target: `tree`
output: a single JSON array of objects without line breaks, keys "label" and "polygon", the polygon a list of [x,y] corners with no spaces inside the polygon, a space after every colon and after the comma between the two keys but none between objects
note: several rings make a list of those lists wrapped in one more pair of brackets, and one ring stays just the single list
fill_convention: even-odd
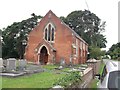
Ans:
[{"label": "tree", "polygon": [[120,42],[116,44],[113,44],[108,51],[107,54],[111,56],[112,59],[118,59],[120,56]]},{"label": "tree", "polygon": [[11,25],[6,28],[5,27],[2,31],[3,42],[2,43],[2,57],[4,58],[8,58],[12,57],[17,58],[23,58],[24,49],[22,43],[23,40],[27,40],[27,37],[30,31],[37,25],[38,21],[38,20],[42,18],[41,16],[38,16],[33,13],[34,14],[31,14],[32,17],[27,19],[20,22],[15,22]]},{"label": "tree", "polygon": [[90,58],[100,59],[99,60],[102,58],[100,57],[105,55],[105,51],[102,51],[99,47],[93,46],[91,46],[89,47],[90,51]]},{"label": "tree", "polygon": [[93,47],[93,45],[101,48],[105,48],[106,47],[106,43],[107,43],[106,39],[104,35],[102,35],[102,31],[103,32],[105,31],[105,27],[106,23],[105,21],[102,22],[100,18],[93,13],[89,12],[91,11],[86,10],[84,11],[74,11],[69,14],[66,18],[64,17],[60,17],[68,26],[69,24],[69,28],[70,27],[78,34],[91,46],[92,45]]}]

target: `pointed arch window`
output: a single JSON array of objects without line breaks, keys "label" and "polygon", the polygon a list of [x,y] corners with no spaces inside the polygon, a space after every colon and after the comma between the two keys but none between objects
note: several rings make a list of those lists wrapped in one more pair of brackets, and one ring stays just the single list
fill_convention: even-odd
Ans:
[{"label": "pointed arch window", "polygon": [[45,38],[47,41],[47,27],[45,30]]},{"label": "pointed arch window", "polygon": [[48,30],[48,41],[50,41],[51,37],[50,38],[51,34],[51,25],[49,23]]},{"label": "pointed arch window", "polygon": [[46,28],[45,26],[44,34],[44,38],[45,40],[50,42],[54,41],[55,28],[54,27],[50,22],[49,24],[47,24]]},{"label": "pointed arch window", "polygon": [[52,28],[52,38],[51,36],[53,42],[54,40],[54,28]]}]

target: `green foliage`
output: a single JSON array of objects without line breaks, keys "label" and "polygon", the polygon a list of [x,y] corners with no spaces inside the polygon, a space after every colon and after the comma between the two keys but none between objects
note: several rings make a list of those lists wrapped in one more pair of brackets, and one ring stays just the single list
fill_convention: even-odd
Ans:
[{"label": "green foliage", "polygon": [[65,19],[65,17],[61,17],[61,19],[79,35],[90,45],[93,45],[101,48],[105,48],[106,46],[107,41],[106,40],[105,36],[101,34],[101,33],[105,31],[105,27],[106,23],[105,21],[102,22],[100,18],[93,13],[89,12],[91,11],[86,10],[84,11],[74,11],[69,14]]},{"label": "green foliage", "polygon": [[120,42],[116,44],[113,44],[107,53],[108,54],[110,55],[112,59],[118,59],[120,56]]},{"label": "green foliage", "polygon": [[65,87],[66,87],[75,83],[77,83],[81,81],[81,79],[80,72],[74,71],[67,74],[67,75],[61,78],[56,82],[52,85],[59,85]]},{"label": "green foliage", "polygon": [[105,65],[104,62],[101,62],[100,69],[99,68],[99,73],[101,76]]},{"label": "green foliage", "polygon": [[90,46],[89,48],[90,54],[90,58],[100,59],[102,58],[100,57],[105,55],[105,51],[100,51],[102,50],[98,47],[94,46]]},{"label": "green foliage", "polygon": [[6,28],[3,28],[2,33],[3,40],[2,43],[2,51],[3,49],[2,53],[2,57],[5,58],[13,57],[15,58],[19,58],[23,57],[23,52],[24,54],[23,50],[24,52],[24,46],[23,48],[22,42],[23,40],[27,40],[27,37],[30,31],[37,25],[38,21],[38,19],[42,18],[41,16],[37,16],[33,13],[31,18],[29,18],[20,22],[15,22],[11,25]]}]

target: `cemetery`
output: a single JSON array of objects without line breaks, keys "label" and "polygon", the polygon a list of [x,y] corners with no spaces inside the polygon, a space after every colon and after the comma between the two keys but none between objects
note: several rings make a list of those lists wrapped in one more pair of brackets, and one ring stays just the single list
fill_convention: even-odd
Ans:
[{"label": "cemetery", "polygon": [[1,64],[0,68],[1,72],[0,70],[0,76],[15,77],[24,75],[29,74],[40,72],[43,72],[43,68],[42,70],[41,67],[37,65],[27,64],[27,61],[23,59],[19,60],[17,60],[14,58],[10,58],[6,60],[0,60]]},{"label": "cemetery", "polygon": [[57,64],[53,65],[36,65],[27,63],[26,60],[17,60],[14,58],[10,58],[6,60],[0,60],[2,63],[0,67],[1,68],[0,77],[2,76],[2,87],[5,88],[19,88],[17,87],[24,88],[56,88],[60,87],[62,88],[67,87],[67,88],[71,87],[72,88],[76,87],[83,88],[87,87],[87,83],[88,85],[91,80],[92,80],[94,75],[93,74],[93,67],[91,66],[91,62],[90,64],[72,65],[66,65],[64,62],[64,60],[61,60],[61,62],[58,66]]}]

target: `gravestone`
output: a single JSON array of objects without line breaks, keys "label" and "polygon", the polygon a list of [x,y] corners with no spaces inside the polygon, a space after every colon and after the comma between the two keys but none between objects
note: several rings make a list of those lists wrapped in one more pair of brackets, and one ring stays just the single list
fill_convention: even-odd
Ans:
[{"label": "gravestone", "polygon": [[60,66],[65,66],[65,60],[62,58],[60,61]]},{"label": "gravestone", "polygon": [[64,65],[65,67],[65,62],[64,58],[61,58],[60,63],[60,67],[59,65],[58,69],[63,69]]},{"label": "gravestone", "polygon": [[18,63],[18,69],[21,70],[25,70],[26,69],[27,61],[23,59],[21,60],[19,60]]},{"label": "gravestone", "polygon": [[2,72],[3,66],[3,61],[1,57],[0,59],[0,72]]},{"label": "gravestone", "polygon": [[16,59],[14,58],[9,58],[8,60],[7,58],[7,63],[6,70],[9,71],[15,71],[16,69]]},{"label": "gravestone", "polygon": [[3,60],[3,65],[6,69],[7,64],[7,60]]}]

